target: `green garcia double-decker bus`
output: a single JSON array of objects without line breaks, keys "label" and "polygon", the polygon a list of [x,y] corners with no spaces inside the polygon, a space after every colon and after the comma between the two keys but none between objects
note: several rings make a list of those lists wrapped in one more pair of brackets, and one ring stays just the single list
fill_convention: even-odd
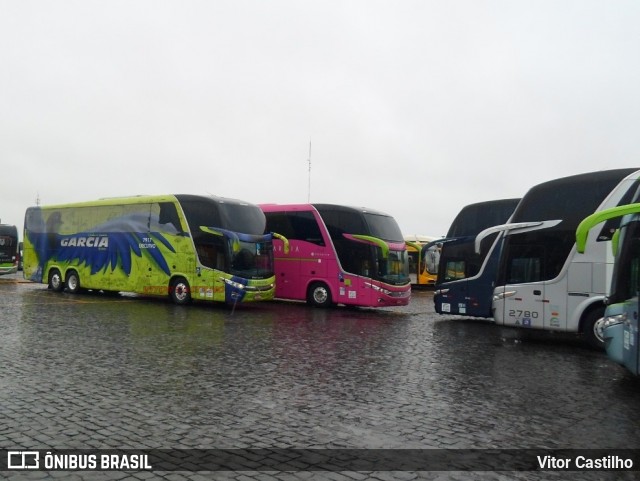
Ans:
[{"label": "green garcia double-decker bus", "polygon": [[185,195],[161,195],[103,199],[96,201],[61,205],[29,207],[25,213],[23,270],[25,279],[48,284],[51,290],[75,293],[83,289],[134,293],[157,296],[169,296],[176,304],[185,304],[192,300],[217,301],[230,303],[269,300],[273,298],[275,289],[272,236],[264,233],[266,223],[264,214],[258,206],[238,200],[211,196]]}]

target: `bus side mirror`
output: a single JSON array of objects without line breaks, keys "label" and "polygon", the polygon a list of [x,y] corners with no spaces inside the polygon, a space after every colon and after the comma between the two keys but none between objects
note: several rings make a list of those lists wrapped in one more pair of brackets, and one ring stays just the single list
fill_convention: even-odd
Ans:
[{"label": "bus side mirror", "polygon": [[284,246],[283,248],[285,254],[288,254],[290,250],[289,240],[284,236],[280,234],[273,232],[272,231],[272,236],[282,241]]}]

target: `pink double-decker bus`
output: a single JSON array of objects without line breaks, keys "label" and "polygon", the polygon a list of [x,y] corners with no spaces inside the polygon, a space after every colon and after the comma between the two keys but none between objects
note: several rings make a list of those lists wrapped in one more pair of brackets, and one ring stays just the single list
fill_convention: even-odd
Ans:
[{"label": "pink double-decker bus", "polygon": [[266,232],[273,232],[274,264],[276,276],[275,298],[306,301],[313,306],[322,307],[338,304],[366,307],[383,307],[408,305],[411,295],[408,255],[404,239],[396,220],[389,215],[369,209],[327,204],[293,204],[289,205],[263,204],[261,207],[267,219]]}]

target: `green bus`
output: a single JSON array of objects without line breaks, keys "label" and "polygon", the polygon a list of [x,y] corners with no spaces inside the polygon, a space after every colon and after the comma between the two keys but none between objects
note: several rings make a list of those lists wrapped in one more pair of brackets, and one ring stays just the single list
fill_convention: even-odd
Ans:
[{"label": "green bus", "polygon": [[177,304],[186,304],[192,300],[215,301],[230,303],[272,300],[275,292],[272,234],[264,234],[265,216],[258,206],[242,201],[213,196],[183,195],[160,195],[111,198],[88,202],[28,208],[25,215],[23,275],[25,279],[48,284],[51,290],[76,293],[83,289],[111,292],[127,292],[155,296],[168,296]]}]

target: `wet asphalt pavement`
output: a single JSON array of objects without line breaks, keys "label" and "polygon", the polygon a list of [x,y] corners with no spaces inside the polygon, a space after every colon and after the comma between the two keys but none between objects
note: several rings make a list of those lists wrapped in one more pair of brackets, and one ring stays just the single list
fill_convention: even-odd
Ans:
[{"label": "wet asphalt pavement", "polygon": [[[230,307],[206,304],[178,307],[162,300],[92,294],[55,294],[42,285],[24,282],[20,274],[0,278],[1,333],[0,340],[0,449],[198,449],[269,448],[376,449],[501,449],[550,448],[601,449],[640,448],[640,381],[572,336],[532,334],[496,327],[490,323],[450,318],[434,314],[431,291],[414,291],[411,305],[402,308],[370,309],[313,309],[303,304],[278,302]],[[299,472],[232,471],[216,472],[37,472],[11,471],[0,474],[11,479],[233,479],[244,480],[329,479],[333,480],[396,479],[498,479],[637,479],[637,472],[467,472],[453,471]]]}]

